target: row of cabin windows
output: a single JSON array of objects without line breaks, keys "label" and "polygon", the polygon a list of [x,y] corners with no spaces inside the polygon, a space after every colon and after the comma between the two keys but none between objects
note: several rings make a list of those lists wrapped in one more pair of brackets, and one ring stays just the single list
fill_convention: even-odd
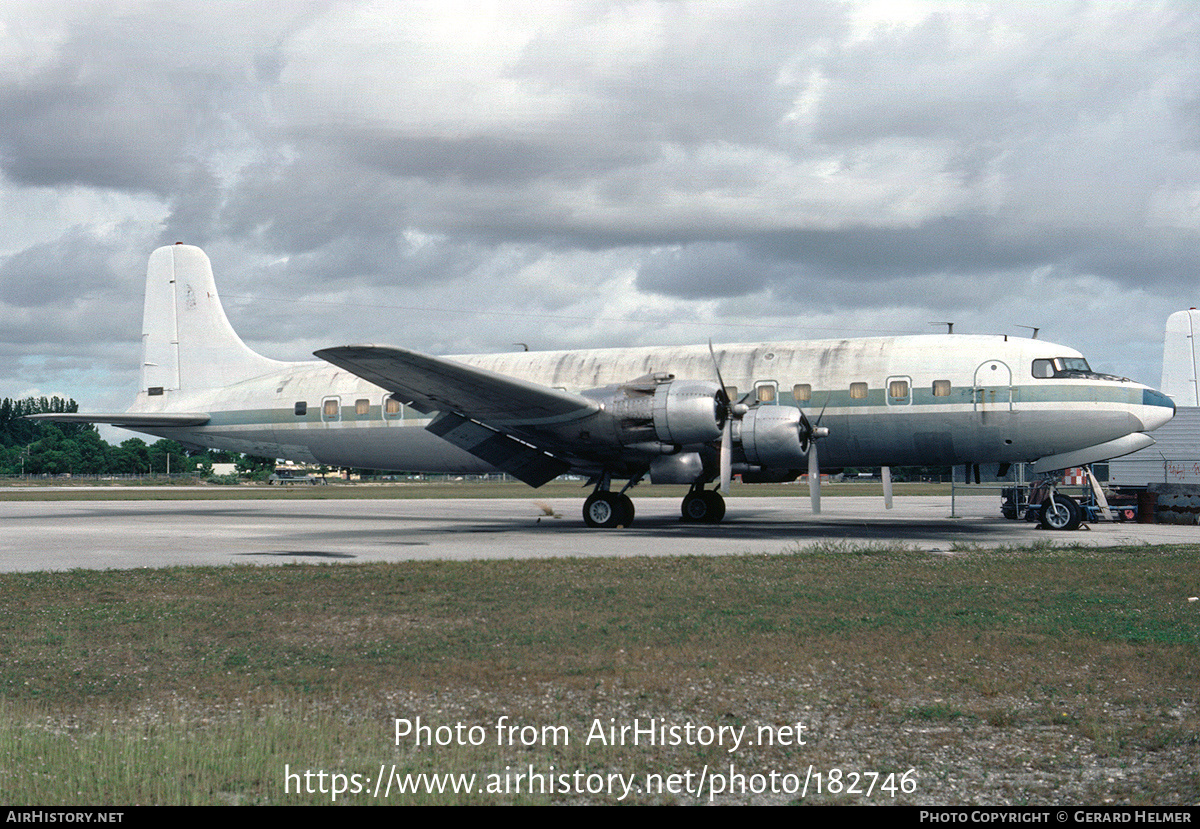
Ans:
[{"label": "row of cabin windows", "polygon": [[[1033,360],[1031,372],[1034,378],[1046,378],[1084,375],[1091,371],[1086,361],[1081,358],[1058,358],[1053,360],[1047,359]],[[909,395],[909,381],[901,379],[895,379],[888,382],[888,397],[895,400],[907,399]],[[755,386],[755,397],[758,403],[773,403],[776,399],[777,392],[775,383],[766,383]],[[801,403],[812,401],[812,388],[810,384],[796,384],[793,388],[793,396],[796,402]],[[951,382],[947,380],[935,380],[932,384],[932,396],[937,397],[949,397],[951,393]],[[861,382],[850,383],[849,391],[851,399],[867,399],[869,391],[868,384]],[[732,399],[737,399],[737,387],[729,387],[727,391]]]},{"label": "row of cabin windows", "polygon": [[[889,381],[888,388],[888,396],[895,400],[904,400],[910,396],[910,385],[908,380],[898,379]],[[777,396],[777,388],[775,384],[759,384],[755,388],[755,400],[760,403],[775,403]],[[798,403],[812,402],[812,384],[795,384],[793,388],[793,398]],[[866,399],[869,394],[869,385],[864,382],[854,382],[849,385],[850,399]],[[937,397],[949,397],[951,393],[951,384],[949,380],[937,380],[932,382],[932,396]],[[737,387],[730,386],[726,390],[731,399],[736,400],[738,393]]]},{"label": "row of cabin windows", "polygon": [[[340,418],[340,398],[331,398],[324,401],[322,405],[322,418],[326,420],[335,420]],[[400,415],[402,410],[402,404],[398,401],[389,397],[384,399],[383,410],[386,417],[396,417]],[[363,398],[355,401],[354,408],[356,416],[361,417],[369,415],[370,411],[370,400]],[[297,401],[294,405],[294,414],[298,417],[306,416],[308,411],[308,401]]]},{"label": "row of cabin windows", "polygon": [[[888,387],[888,397],[895,400],[906,400],[910,393],[910,385],[906,379],[890,380]],[[758,403],[774,403],[777,398],[777,386],[773,383],[756,385],[755,398]],[[331,398],[324,401],[322,407],[322,419],[327,420],[340,420],[340,399]],[[798,403],[812,402],[812,384],[795,384],[793,388],[793,398]],[[937,380],[932,382],[932,393],[934,397],[949,397],[951,393],[951,384],[949,380]],[[864,382],[853,382],[849,388],[851,399],[867,399],[870,387]],[[389,397],[384,399],[384,416],[397,418],[403,408],[400,402]],[[370,414],[370,399],[361,398],[354,401],[355,417],[364,417]],[[306,416],[308,409],[307,401],[297,401],[294,405],[294,414],[298,417]],[[738,389],[734,385],[725,389],[732,400],[738,400]]]}]

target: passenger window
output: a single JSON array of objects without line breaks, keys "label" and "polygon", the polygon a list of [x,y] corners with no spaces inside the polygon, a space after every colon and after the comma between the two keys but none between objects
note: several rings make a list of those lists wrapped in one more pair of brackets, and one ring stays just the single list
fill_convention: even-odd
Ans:
[{"label": "passenger window", "polygon": [[776,399],[776,388],[774,384],[763,384],[756,387],[756,398],[759,403],[773,403]]},{"label": "passenger window", "polygon": [[932,393],[934,397],[949,397],[951,393],[951,383],[947,380],[934,380],[932,387]]},{"label": "passenger window", "polygon": [[905,380],[893,380],[889,382],[889,396],[894,399],[904,399],[908,397],[909,393],[909,383]]},{"label": "passenger window", "polygon": [[793,395],[796,402],[807,402],[811,400],[812,389],[811,384],[798,384],[793,387]]},{"label": "passenger window", "polygon": [[850,397],[853,399],[866,399],[868,396],[868,384],[864,382],[856,382],[850,384]]},{"label": "passenger window", "polygon": [[307,405],[306,401],[299,401],[294,404],[294,414],[299,417],[307,415]]},{"label": "passenger window", "polygon": [[355,410],[356,416],[365,416],[369,414],[370,403],[368,399],[357,399],[355,405]]},{"label": "passenger window", "polygon": [[323,403],[323,410],[322,415],[324,420],[329,421],[335,421],[340,419],[340,402],[338,398],[328,398]]},{"label": "passenger window", "polygon": [[385,417],[392,418],[399,418],[402,412],[402,404],[394,398],[388,396],[384,403],[384,411]]},{"label": "passenger window", "polygon": [[1051,378],[1055,376],[1055,371],[1053,361],[1048,359],[1038,359],[1033,361],[1032,368],[1032,375],[1036,378]]}]

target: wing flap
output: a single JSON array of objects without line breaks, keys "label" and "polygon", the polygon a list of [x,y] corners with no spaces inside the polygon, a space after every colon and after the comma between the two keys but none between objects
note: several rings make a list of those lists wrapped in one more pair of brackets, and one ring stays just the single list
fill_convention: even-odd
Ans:
[{"label": "wing flap", "polygon": [[531,486],[538,487],[570,469],[570,464],[518,439],[456,414],[441,413],[427,426],[427,430]]},{"label": "wing flap", "polygon": [[421,411],[456,412],[471,419],[500,428],[549,426],[573,421],[593,414],[600,409],[597,403],[580,395],[463,364],[450,360],[400,348],[370,345],[360,345],[321,349],[315,355],[393,393],[397,398],[413,404]]}]

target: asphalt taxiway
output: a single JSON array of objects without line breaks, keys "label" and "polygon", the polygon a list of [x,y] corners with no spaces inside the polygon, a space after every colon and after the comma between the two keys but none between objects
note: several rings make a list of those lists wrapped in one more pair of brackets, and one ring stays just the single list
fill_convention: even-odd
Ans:
[{"label": "asphalt taxiway", "polygon": [[1071,533],[1045,531],[1030,523],[1001,519],[997,497],[958,498],[954,519],[946,496],[896,497],[894,510],[885,511],[879,499],[859,497],[825,498],[820,516],[811,515],[806,498],[738,497],[730,500],[726,521],[719,525],[686,524],[680,520],[678,501],[667,498],[636,499],[637,517],[632,527],[609,530],[588,529],[582,522],[580,499],[128,501],[0,501],[0,571],[21,571],[311,562],[342,562],[662,555],[724,555],[774,553],[829,542],[858,546],[896,543],[937,552],[1045,542],[1105,546],[1194,543],[1200,538],[1200,526],[1099,524]]}]

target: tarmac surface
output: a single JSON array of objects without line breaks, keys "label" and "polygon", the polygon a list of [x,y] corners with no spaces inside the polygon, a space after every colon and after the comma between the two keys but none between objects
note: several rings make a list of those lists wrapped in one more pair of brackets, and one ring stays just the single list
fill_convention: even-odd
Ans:
[{"label": "tarmac surface", "polygon": [[1001,519],[998,497],[958,497],[953,519],[949,496],[896,497],[894,510],[885,511],[880,498],[826,497],[819,516],[811,515],[807,498],[737,497],[729,500],[726,520],[717,526],[682,523],[677,499],[635,498],[637,514],[632,527],[604,530],[586,528],[581,517],[582,499],[548,499],[133,501],[0,501],[0,571],[22,571],[312,562],[446,560],[655,555],[726,555],[776,553],[829,542],[856,546],[896,544],[943,553],[975,547],[1021,546],[1039,542],[1104,546],[1193,543],[1200,539],[1200,526],[1097,523],[1072,533],[1041,530],[1036,524]]}]

